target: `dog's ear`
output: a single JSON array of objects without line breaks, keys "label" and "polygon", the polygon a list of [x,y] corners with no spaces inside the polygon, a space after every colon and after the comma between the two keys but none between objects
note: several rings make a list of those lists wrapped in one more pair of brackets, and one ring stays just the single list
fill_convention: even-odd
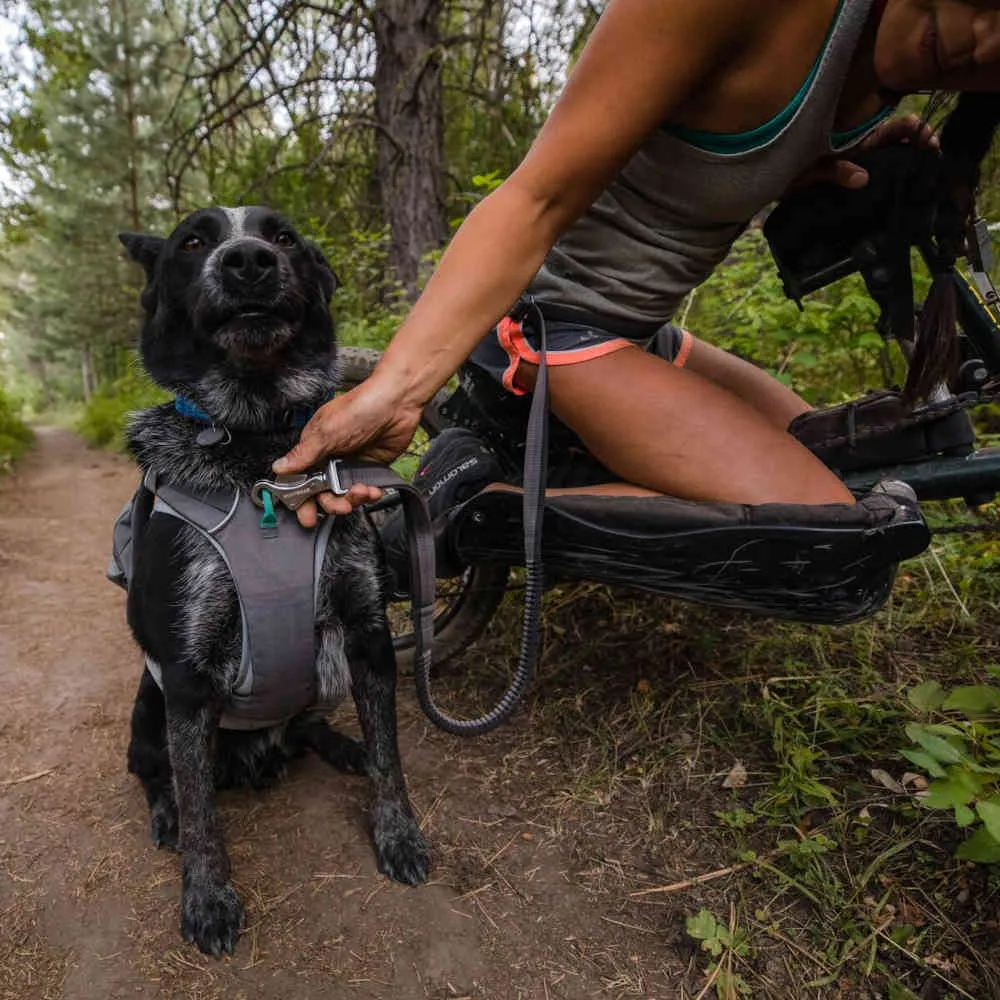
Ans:
[{"label": "dog's ear", "polygon": [[328,302],[334,292],[339,285],[339,281],[325,254],[319,246],[311,242],[307,244],[311,255],[316,266],[324,296]]},{"label": "dog's ear", "polygon": [[156,262],[166,241],[164,238],[151,235],[128,232],[118,233],[118,238],[126,249],[130,258],[143,266],[148,281],[152,279]]}]

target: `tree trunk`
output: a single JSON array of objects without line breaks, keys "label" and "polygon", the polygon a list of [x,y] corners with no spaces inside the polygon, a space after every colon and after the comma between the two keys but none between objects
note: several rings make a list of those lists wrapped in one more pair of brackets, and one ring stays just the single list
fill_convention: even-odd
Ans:
[{"label": "tree trunk", "polygon": [[139,154],[135,86],[135,55],[133,47],[134,43],[130,19],[129,0],[120,0],[120,37],[123,56],[122,61],[122,111],[125,121],[127,148],[127,202],[126,209],[132,231],[141,231],[142,227],[140,205],[138,167]]},{"label": "tree trunk", "polygon": [[442,244],[447,235],[443,191],[444,162],[439,24],[443,0],[376,0],[373,14],[376,46],[375,101],[377,125],[377,168],[379,199],[390,232],[389,277],[399,283],[411,301],[416,295],[422,257]]},{"label": "tree trunk", "polygon": [[84,402],[89,403],[93,393],[93,371],[92,358],[90,344],[85,342],[82,346],[81,351],[81,365],[82,385]]}]

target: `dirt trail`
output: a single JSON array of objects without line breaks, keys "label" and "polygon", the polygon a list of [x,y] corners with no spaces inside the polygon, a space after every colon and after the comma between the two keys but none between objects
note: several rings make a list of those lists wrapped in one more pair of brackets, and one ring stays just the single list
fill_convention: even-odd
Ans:
[{"label": "dirt trail", "polygon": [[[124,770],[129,714],[140,662],[124,621],[124,595],[104,580],[112,521],[136,484],[135,469],[124,459],[90,450],[68,431],[43,428],[32,454],[0,484],[0,998],[228,997],[233,998],[488,998],[518,1000],[623,996],[676,997],[666,984],[684,967],[661,943],[645,937],[642,975],[636,975],[635,937],[610,900],[590,892],[556,825],[547,824],[543,795],[533,776],[500,767],[516,749],[518,726],[469,744],[430,730],[404,682],[401,692],[401,745],[413,802],[436,853],[431,885],[415,889],[395,885],[377,873],[365,823],[366,783],[334,773],[315,760],[304,761],[276,788],[263,794],[229,793],[220,798],[237,888],[247,904],[247,927],[233,959],[216,963],[182,942],[178,930],[179,866],[177,856],[152,848],[143,793]],[[343,709],[337,717],[344,730],[356,732],[352,710]]]}]

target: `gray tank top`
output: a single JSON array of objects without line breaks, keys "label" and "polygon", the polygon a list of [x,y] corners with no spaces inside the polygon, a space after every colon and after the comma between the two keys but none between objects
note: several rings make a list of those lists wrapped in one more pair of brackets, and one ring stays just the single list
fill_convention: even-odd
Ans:
[{"label": "gray tank top", "polygon": [[759,128],[737,135],[719,135],[666,125],[656,130],[608,187],[553,247],[528,291],[540,300],[579,308],[611,318],[644,323],[668,322],[684,296],[713,272],[753,216],[775,200],[804,169],[825,155],[845,150],[862,138],[888,111],[850,133],[834,134],[833,126],[845,78],[874,0],[841,0],[818,60],[793,101],[778,116]]}]

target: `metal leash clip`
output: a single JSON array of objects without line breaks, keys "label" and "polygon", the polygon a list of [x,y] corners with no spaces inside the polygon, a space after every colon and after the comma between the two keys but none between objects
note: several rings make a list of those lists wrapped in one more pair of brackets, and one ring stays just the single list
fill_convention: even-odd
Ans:
[{"label": "metal leash clip", "polygon": [[262,479],[254,483],[251,489],[251,500],[257,507],[265,507],[263,495],[264,491],[270,492],[273,498],[279,501],[291,511],[295,511],[309,499],[323,492],[330,492],[338,496],[346,495],[348,490],[342,485],[337,467],[339,460],[331,459],[328,463],[326,471],[321,473],[304,473],[279,475],[273,480]]}]

